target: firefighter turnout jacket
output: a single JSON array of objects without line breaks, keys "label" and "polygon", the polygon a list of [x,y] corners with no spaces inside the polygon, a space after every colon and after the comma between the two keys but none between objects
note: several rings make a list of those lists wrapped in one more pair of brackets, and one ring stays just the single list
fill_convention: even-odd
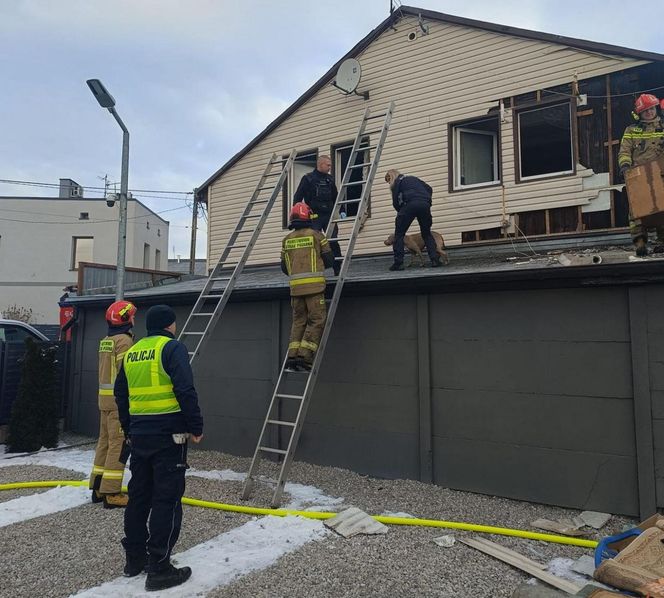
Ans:
[{"label": "firefighter turnout jacket", "polygon": [[333,267],[334,259],[332,251],[324,234],[312,228],[310,222],[294,220],[291,224],[292,231],[282,240],[281,261],[282,271],[289,276],[290,292],[292,296],[312,295],[325,291],[326,280],[324,274],[325,268]]},{"label": "firefighter turnout jacket", "polygon": [[148,336],[136,343],[125,355],[122,369],[119,371],[115,386],[115,395],[122,427],[132,435],[188,433],[198,436],[202,434],[203,422],[193,381],[193,376],[186,347],[174,338],[167,330],[148,331]]},{"label": "firefighter turnout jacket", "polygon": [[623,135],[618,156],[618,163],[620,168],[638,166],[656,159],[664,154],[664,124],[659,116],[650,122],[641,122],[637,124],[628,126]]},{"label": "firefighter turnout jacket", "polygon": [[123,359],[126,351],[130,349],[133,344],[133,337],[128,331],[115,334],[110,334],[100,341],[99,350],[99,384],[98,399],[99,409],[103,411],[117,410],[114,397],[114,384]]}]

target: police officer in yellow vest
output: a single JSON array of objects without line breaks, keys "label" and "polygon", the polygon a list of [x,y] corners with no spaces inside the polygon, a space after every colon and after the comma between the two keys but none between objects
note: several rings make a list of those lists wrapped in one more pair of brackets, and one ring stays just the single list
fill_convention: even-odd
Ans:
[{"label": "police officer in yellow vest", "polygon": [[106,320],[108,324],[108,334],[99,344],[99,381],[98,402],[100,414],[100,430],[93,467],[89,482],[93,503],[104,502],[104,508],[127,507],[127,495],[121,492],[124,469],[129,453],[125,440],[125,434],[121,428],[113,389],[117,373],[126,352],[133,344],[133,335],[131,331],[133,327],[136,308],[132,303],[125,301],[116,301],[106,310]]},{"label": "police officer in yellow vest", "polygon": [[126,553],[125,577],[134,577],[147,568],[146,591],[161,590],[184,583],[192,575],[189,567],[175,568],[170,561],[170,555],[179,536],[182,519],[181,499],[184,493],[187,464],[187,437],[197,444],[202,439],[203,423],[186,347],[175,339],[175,312],[165,304],[150,307],[146,315],[147,337],[136,343],[126,354],[115,384],[115,396],[123,429],[128,431],[131,450],[129,500],[125,513],[123,546]]},{"label": "police officer in yellow vest", "polygon": [[[650,162],[664,155],[664,123],[657,110],[661,103],[664,108],[664,100],[660,103],[659,99],[651,94],[641,94],[636,100],[633,114],[639,123],[626,127],[623,135],[618,156],[618,163],[623,177],[628,169]],[[637,256],[643,257],[647,255],[647,245],[648,231],[639,220],[632,219],[630,214],[630,232],[634,243]],[[654,253],[664,253],[664,226],[656,226],[657,242],[653,249]]]},{"label": "police officer in yellow vest", "polygon": [[286,366],[288,370],[303,371],[310,370],[323,330],[326,319],[326,310],[324,292],[326,284],[324,270],[334,265],[334,255],[324,234],[312,228],[311,217],[312,212],[308,205],[303,202],[298,202],[292,207],[290,227],[292,231],[282,240],[281,267],[283,272],[289,276],[292,312],[292,324]]}]

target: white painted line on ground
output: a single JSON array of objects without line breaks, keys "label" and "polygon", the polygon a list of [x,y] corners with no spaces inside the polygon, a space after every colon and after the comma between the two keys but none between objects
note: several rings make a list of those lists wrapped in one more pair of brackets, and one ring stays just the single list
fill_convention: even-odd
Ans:
[{"label": "white painted line on ground", "polygon": [[85,487],[77,487],[66,486],[54,488],[45,492],[18,498],[0,503],[0,528],[5,526],[58,512],[83,505],[90,500],[90,491]]},{"label": "white painted line on ground", "polygon": [[215,588],[228,585],[236,579],[251,572],[271,566],[282,556],[299,548],[310,541],[321,540],[329,534],[320,521],[310,520],[299,517],[267,517],[256,519],[174,556],[173,561],[178,566],[190,566],[193,571],[192,577],[184,585],[161,592],[144,592],[145,574],[131,579],[121,577],[91,589],[83,590],[74,596],[78,598],[124,598],[147,597],[183,597],[202,596]]}]

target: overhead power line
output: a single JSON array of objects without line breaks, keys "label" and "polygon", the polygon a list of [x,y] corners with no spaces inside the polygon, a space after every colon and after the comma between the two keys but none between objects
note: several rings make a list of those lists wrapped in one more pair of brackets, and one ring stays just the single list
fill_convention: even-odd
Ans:
[{"label": "overhead power line", "polygon": [[[111,219],[91,220],[59,221],[45,221],[29,220],[15,219],[0,217],[0,221],[36,224],[56,225],[91,224],[117,222],[117,218]],[[180,207],[163,210],[153,213],[157,215],[188,208],[188,206],[180,206]],[[133,216],[128,220],[150,217],[143,214],[138,216]]]}]

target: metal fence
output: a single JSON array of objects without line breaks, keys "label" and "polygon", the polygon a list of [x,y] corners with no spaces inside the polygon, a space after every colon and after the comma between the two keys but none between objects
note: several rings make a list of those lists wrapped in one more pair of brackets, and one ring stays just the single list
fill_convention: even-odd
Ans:
[{"label": "metal fence", "polygon": [[[110,265],[79,262],[78,269],[78,295],[114,294],[116,285],[116,266]],[[177,282],[181,280],[184,273],[132,268],[126,267],[125,272],[125,291],[133,291]]]}]

